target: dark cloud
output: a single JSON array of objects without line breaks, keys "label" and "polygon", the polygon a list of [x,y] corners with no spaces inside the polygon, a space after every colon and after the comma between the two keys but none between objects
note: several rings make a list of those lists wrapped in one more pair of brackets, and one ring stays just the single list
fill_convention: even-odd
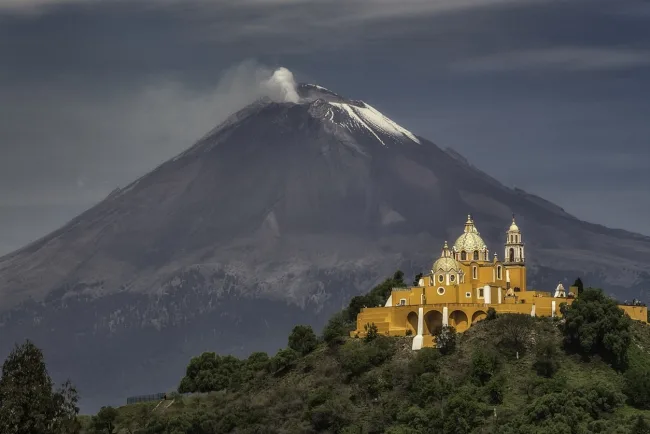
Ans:
[{"label": "dark cloud", "polygon": [[586,219],[650,234],[645,218],[650,202],[647,143],[650,84],[650,19],[646,2],[571,1],[495,0],[328,1],[300,2],[291,0],[107,2],[0,0],[0,227],[0,253],[8,251],[47,232],[184,148],[253,96],[249,88],[259,71],[281,65],[289,67],[300,80],[318,83],[350,97],[367,100],[399,123],[443,146],[455,147],[481,168],[506,183],[541,194]]}]

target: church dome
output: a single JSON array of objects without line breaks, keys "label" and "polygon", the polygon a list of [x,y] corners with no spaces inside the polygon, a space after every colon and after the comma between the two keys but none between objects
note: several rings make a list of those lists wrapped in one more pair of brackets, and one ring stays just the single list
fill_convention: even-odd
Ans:
[{"label": "church dome", "polygon": [[432,273],[441,273],[457,272],[461,270],[461,266],[454,258],[449,248],[447,241],[445,241],[441,254],[440,258],[435,261],[432,267]]},{"label": "church dome", "polygon": [[513,214],[513,217],[511,225],[509,229],[509,232],[518,232],[520,231],[517,225],[516,224],[515,219]]},{"label": "church dome", "polygon": [[469,252],[485,250],[487,248],[485,242],[484,242],[474,224],[472,217],[468,215],[467,223],[466,221],[464,232],[457,240],[454,245],[454,250],[458,252],[464,251]]},{"label": "church dome", "polygon": [[435,261],[432,268],[432,272],[437,273],[460,272],[461,268],[460,264],[452,257],[442,257]]},{"label": "church dome", "polygon": [[485,249],[486,245],[485,243],[478,233],[468,232],[461,235],[457,240],[454,245],[454,249],[459,252],[462,251],[471,252],[477,250],[481,251]]}]

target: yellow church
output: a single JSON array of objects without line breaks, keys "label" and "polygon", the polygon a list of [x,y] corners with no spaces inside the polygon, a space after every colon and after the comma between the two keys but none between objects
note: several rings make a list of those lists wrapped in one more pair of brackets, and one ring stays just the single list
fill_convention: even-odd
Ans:
[{"label": "yellow church", "polygon": [[[444,325],[452,326],[459,332],[463,332],[476,322],[486,318],[488,308],[494,308],[497,313],[513,313],[553,317],[559,314],[561,303],[572,304],[578,288],[571,286],[567,292],[560,282],[553,293],[527,289],[525,250],[522,234],[513,217],[512,222],[506,233],[504,256],[501,261],[495,253],[492,257],[471,216],[468,217],[463,231],[451,248],[446,241],[440,256],[433,264],[430,272],[419,280],[418,286],[406,288],[394,288],[384,307],[367,307],[362,309],[357,318],[357,327],[351,336],[365,336],[365,326],[374,323],[379,333],[390,336],[414,335],[412,346],[414,350],[435,345],[433,335]],[[622,305],[620,306],[632,319],[647,322],[647,307]]]}]

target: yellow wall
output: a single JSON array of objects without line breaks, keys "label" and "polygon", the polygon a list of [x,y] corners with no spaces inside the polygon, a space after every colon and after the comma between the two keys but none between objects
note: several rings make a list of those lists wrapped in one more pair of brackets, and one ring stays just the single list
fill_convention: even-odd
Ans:
[{"label": "yellow wall", "polygon": [[[393,297],[397,296],[414,301],[410,305],[389,307],[365,308],[358,314],[356,331],[352,332],[351,336],[365,336],[365,325],[373,323],[377,326],[379,333],[390,336],[403,336],[408,334],[407,329],[413,337],[417,334],[419,309],[422,308],[423,318],[423,326],[424,346],[433,346],[433,340],[429,337],[443,324],[444,312],[446,307],[448,316],[448,324],[455,327],[458,332],[462,332],[466,330],[473,324],[485,318],[490,307],[495,309],[497,313],[511,313],[532,315],[533,305],[535,310],[534,314],[541,317],[560,316],[560,308],[563,303],[571,304],[575,299],[560,298],[550,297],[548,292],[530,291],[517,293],[516,299],[512,297],[505,297],[504,289],[501,305],[497,301],[497,287],[491,287],[493,302],[489,304],[464,301],[460,303],[452,301],[429,303],[429,297],[425,306],[418,303],[422,289],[432,291],[433,287],[424,288],[417,287],[406,290],[393,290]],[[623,310],[633,319],[638,321],[647,322],[647,306],[618,306]],[[452,296],[444,295],[438,297],[442,299],[448,299]]]}]

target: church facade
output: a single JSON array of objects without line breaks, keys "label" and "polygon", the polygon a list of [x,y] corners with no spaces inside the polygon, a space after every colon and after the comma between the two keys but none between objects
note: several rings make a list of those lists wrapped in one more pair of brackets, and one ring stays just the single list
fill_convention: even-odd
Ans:
[{"label": "church facade", "polygon": [[[384,307],[367,307],[362,309],[357,318],[357,329],[352,332],[352,336],[364,336],[366,324],[375,324],[379,333],[390,336],[414,335],[413,350],[428,346],[435,346],[433,335],[444,325],[453,326],[459,332],[464,332],[473,324],[487,317],[488,308],[494,308],[497,313],[513,313],[552,317],[560,314],[561,303],[572,304],[578,289],[571,286],[567,292],[561,282],[552,293],[527,288],[525,247],[522,234],[513,217],[512,223],[506,232],[503,261],[495,253],[491,256],[489,251],[474,223],[472,216],[468,216],[463,232],[451,247],[446,241],[439,257],[433,264],[431,270],[419,280],[418,286],[406,288],[394,288]],[[632,319],[647,322],[647,308],[643,306],[620,306]]]}]

